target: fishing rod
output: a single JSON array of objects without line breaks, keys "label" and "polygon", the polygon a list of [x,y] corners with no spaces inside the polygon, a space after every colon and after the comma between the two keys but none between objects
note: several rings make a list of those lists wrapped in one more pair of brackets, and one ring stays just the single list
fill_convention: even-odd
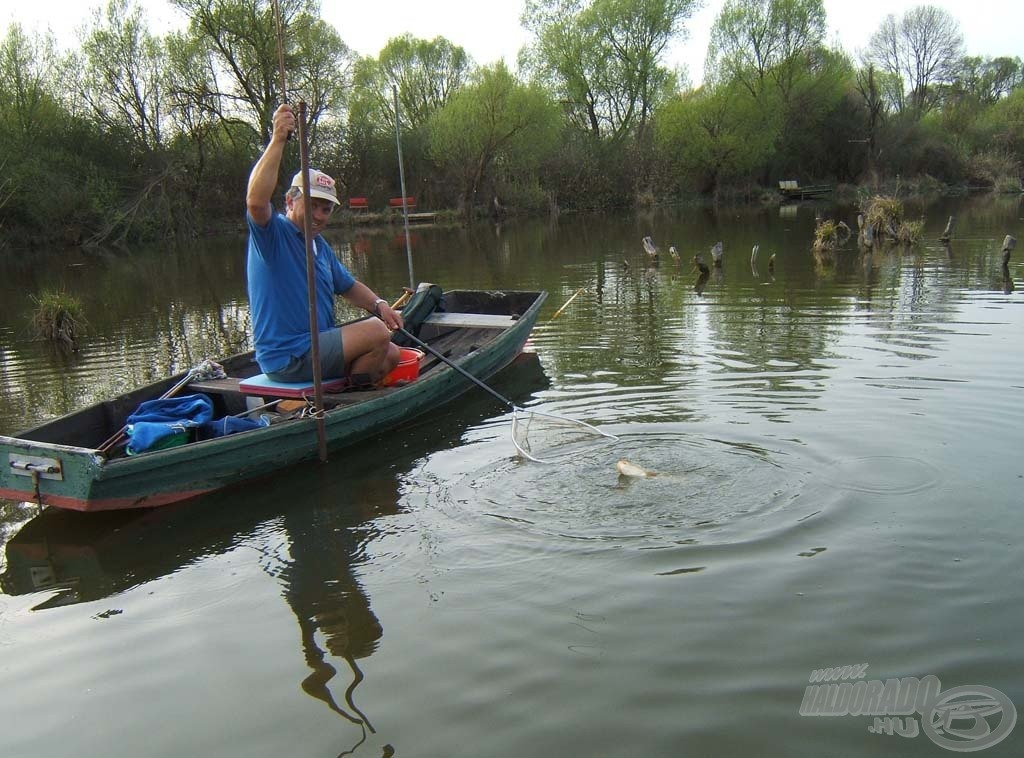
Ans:
[{"label": "fishing rod", "polygon": [[400,133],[400,120],[397,85],[392,85],[395,116],[395,124],[396,142],[399,165],[405,240],[410,282],[410,288],[415,289],[416,285],[414,277],[408,214],[406,187]]},{"label": "fishing rod", "polygon": [[277,40],[278,64],[280,94],[282,103],[288,103],[285,75],[285,67],[283,37],[284,37],[279,5],[279,0],[273,0],[273,9],[275,21]]}]

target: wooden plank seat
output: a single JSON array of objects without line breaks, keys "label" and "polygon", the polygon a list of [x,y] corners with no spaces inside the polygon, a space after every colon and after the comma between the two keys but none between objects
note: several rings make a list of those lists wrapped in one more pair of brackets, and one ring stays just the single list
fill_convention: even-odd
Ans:
[{"label": "wooden plank seat", "polygon": [[424,323],[438,326],[454,328],[474,328],[505,329],[511,327],[517,320],[515,316],[494,314],[458,313],[436,312],[431,314],[425,319]]},{"label": "wooden plank seat", "polygon": [[187,386],[187,391],[191,393],[198,392],[206,392],[220,394],[231,394],[229,393],[241,394],[239,387],[242,378],[229,376],[221,379],[207,379],[190,382]]},{"label": "wooden plank seat", "polygon": [[350,211],[367,211],[369,207],[367,197],[350,197],[348,201],[348,207]]},{"label": "wooden plank seat", "polygon": [[[236,377],[228,377],[220,379],[209,379],[190,382],[187,387],[188,392],[204,392],[218,394],[234,394],[275,397],[300,398],[313,395],[313,382],[285,383],[276,383],[271,380],[261,381],[261,375],[246,378]],[[324,392],[337,393],[343,391],[347,385],[347,380],[343,378],[323,381]]]}]

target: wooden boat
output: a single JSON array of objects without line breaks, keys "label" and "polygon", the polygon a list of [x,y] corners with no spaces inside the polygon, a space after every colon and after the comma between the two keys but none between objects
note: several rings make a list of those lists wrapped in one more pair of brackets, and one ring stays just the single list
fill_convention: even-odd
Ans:
[{"label": "wooden boat", "polygon": [[[215,418],[245,414],[254,401],[239,386],[260,372],[251,351],[221,361],[228,378],[184,382],[186,372],[95,404],[11,437],[0,436],[0,498],[83,511],[99,511],[162,506],[259,477],[317,455],[317,420],[297,413],[271,413],[269,426],[130,456],[103,448],[103,443],[125,426],[127,417],[144,401],[160,397],[179,384],[183,394],[202,393],[212,400]],[[443,307],[422,322],[418,337],[473,376],[485,380],[518,356],[534,325],[547,293],[535,292],[453,290],[444,293]],[[446,403],[474,385],[468,379],[429,353],[420,364],[418,379],[404,385],[324,394],[324,425],[328,448],[334,450],[377,435],[411,418]],[[263,393],[263,401],[274,400]]]}]

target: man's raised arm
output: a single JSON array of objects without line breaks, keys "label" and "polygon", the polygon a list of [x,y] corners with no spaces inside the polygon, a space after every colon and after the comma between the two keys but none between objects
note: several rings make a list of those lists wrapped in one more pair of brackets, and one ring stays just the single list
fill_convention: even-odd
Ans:
[{"label": "man's raised arm", "polygon": [[254,166],[250,174],[246,200],[248,214],[258,225],[263,226],[270,220],[272,212],[271,199],[276,186],[285,144],[289,134],[295,127],[295,117],[290,105],[283,104],[274,112],[271,140]]}]

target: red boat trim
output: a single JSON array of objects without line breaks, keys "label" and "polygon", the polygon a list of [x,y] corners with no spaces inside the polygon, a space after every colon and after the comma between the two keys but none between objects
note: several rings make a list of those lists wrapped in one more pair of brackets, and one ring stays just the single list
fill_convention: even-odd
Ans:
[{"label": "red boat trim", "polygon": [[[218,488],[201,489],[160,493],[133,498],[110,498],[85,500],[78,498],[49,494],[42,494],[42,504],[84,512],[105,511],[157,507],[196,497],[213,491]],[[17,502],[35,502],[30,492],[8,489],[0,489],[0,498],[11,500]]]}]

